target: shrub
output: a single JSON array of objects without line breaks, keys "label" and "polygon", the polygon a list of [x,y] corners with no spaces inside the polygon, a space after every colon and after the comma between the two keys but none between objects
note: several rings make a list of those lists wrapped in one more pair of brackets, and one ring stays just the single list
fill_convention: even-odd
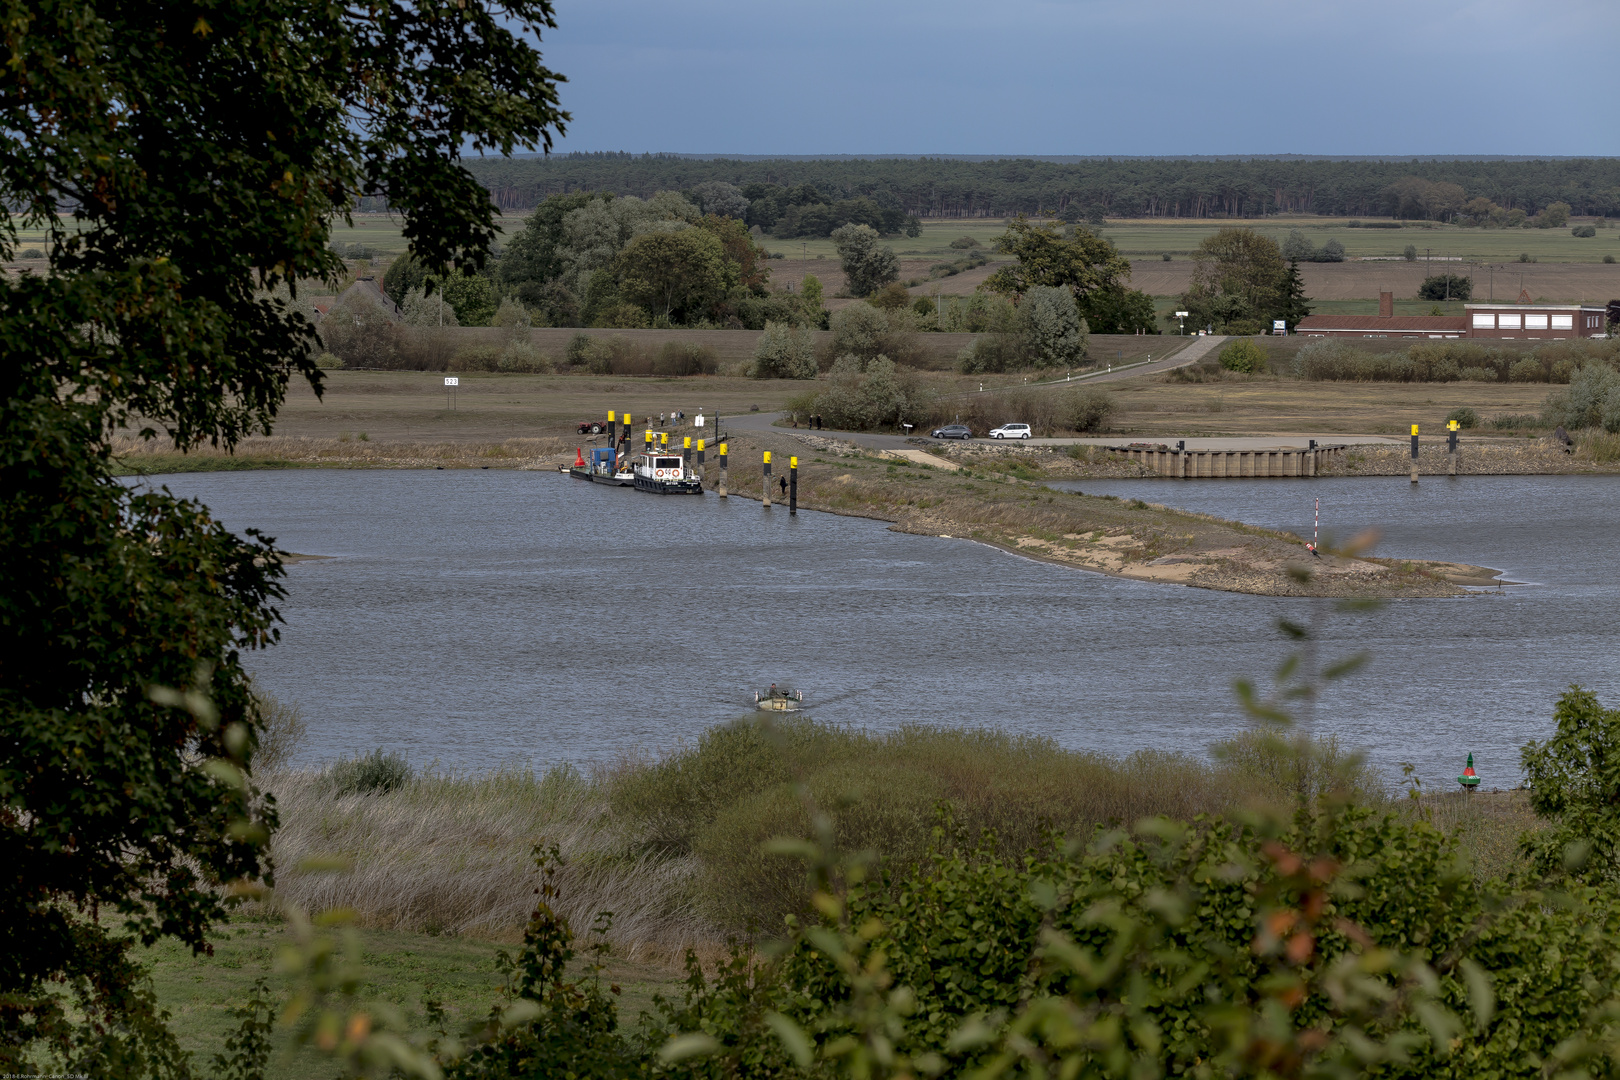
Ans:
[{"label": "shrub", "polygon": [[1517,261],[1521,263],[1529,263],[1533,261],[1531,257],[1528,253],[1521,253],[1518,257]]},{"label": "shrub", "polygon": [[1446,417],[1447,422],[1456,421],[1461,429],[1467,430],[1475,428],[1479,422],[1478,414],[1472,409],[1467,407],[1459,407],[1448,413]]},{"label": "shrub", "polygon": [[1087,433],[1100,431],[1115,409],[1115,402],[1111,395],[1100,387],[1089,387],[1067,394],[1061,403],[1066,426],[1077,432]]},{"label": "shrub", "polygon": [[458,350],[450,359],[447,370],[461,372],[493,372],[498,370],[502,350],[498,346],[480,344],[465,346]]},{"label": "shrub", "polygon": [[1417,253],[1417,249],[1415,245],[1407,244],[1403,251],[1403,256],[1406,262],[1416,262]]},{"label": "shrub", "polygon": [[327,768],[326,776],[335,796],[359,794],[384,794],[408,784],[414,778],[414,770],[403,756],[386,753],[378,747],[371,754],[356,758],[340,760]]},{"label": "shrub", "polygon": [[[718,372],[718,356],[714,349],[698,342],[686,340],[672,340],[664,343],[653,360],[651,374],[661,376],[681,376],[712,375]],[[626,370],[626,374],[635,374]],[[614,374],[621,373],[615,369]]]},{"label": "shrub", "polygon": [[1509,370],[1509,381],[1517,383],[1542,382],[1547,381],[1547,373],[1540,361],[1532,357],[1526,357],[1513,363]]},{"label": "shrub", "polygon": [[1164,252],[1161,256],[1162,261],[1167,262],[1173,261],[1172,254],[1168,252]]},{"label": "shrub", "polygon": [[753,363],[748,372],[752,378],[814,379],[818,373],[813,334],[808,328],[798,328],[780,323],[767,323],[755,349]]},{"label": "shrub", "polygon": [[1418,291],[1418,298],[1425,300],[1459,300],[1466,301],[1471,299],[1472,281],[1469,276],[1453,274],[1435,274],[1425,278]]},{"label": "shrub", "polygon": [[1620,430],[1620,373],[1604,364],[1588,364],[1573,376],[1567,389],[1553,392],[1543,403],[1543,418],[1548,426],[1561,426],[1571,430],[1603,426],[1607,430]]},{"label": "shrub", "polygon": [[1612,264],[1616,262],[1616,257],[1612,254],[1605,254],[1602,259],[1602,262],[1606,264]]},{"label": "shrub", "polygon": [[1561,384],[1568,384],[1577,370],[1575,362],[1569,359],[1561,359],[1554,362],[1550,370],[1550,382]]},{"label": "shrub", "polygon": [[869,302],[874,306],[882,310],[887,311],[909,306],[912,299],[907,287],[899,281],[892,281],[872,294]]},{"label": "shrub", "polygon": [[401,331],[383,305],[365,291],[356,289],[336,304],[320,323],[318,329],[319,339],[327,350],[337,355],[350,367],[388,369],[396,366],[399,356]]},{"label": "shrub", "polygon": [[1220,353],[1220,364],[1227,370],[1241,373],[1252,374],[1265,371],[1268,367],[1268,359],[1264,350],[1255,342],[1248,340],[1241,340],[1225,346]]},{"label": "shrub", "polygon": [[1541,418],[1533,414],[1502,414],[1492,418],[1489,422],[1492,429],[1505,430],[1511,430],[1523,428],[1539,428],[1544,426]]},{"label": "shrub", "polygon": [[44,253],[40,248],[34,247],[30,247],[20,252],[17,258],[26,260],[31,259],[42,259],[45,257]]},{"label": "shrub", "polygon": [[1496,369],[1474,366],[1461,368],[1459,378],[1463,381],[1469,381],[1487,383],[1492,383],[1500,381]]},{"label": "shrub", "polygon": [[1597,229],[1591,225],[1574,226],[1571,230],[1572,235],[1579,238],[1591,238],[1597,236]]},{"label": "shrub", "polygon": [[496,364],[497,370],[508,373],[547,373],[554,369],[550,357],[525,340],[512,340],[501,351]]},{"label": "shrub", "polygon": [[977,239],[970,236],[962,236],[950,242],[950,247],[954,249],[970,249],[980,247],[980,243]]}]

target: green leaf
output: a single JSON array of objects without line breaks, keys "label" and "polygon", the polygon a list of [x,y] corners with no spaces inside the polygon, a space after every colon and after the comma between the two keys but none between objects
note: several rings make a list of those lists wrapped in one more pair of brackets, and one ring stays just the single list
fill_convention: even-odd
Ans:
[{"label": "green leaf", "polygon": [[714,1037],[705,1033],[695,1032],[677,1036],[669,1040],[658,1052],[658,1059],[665,1064],[675,1064],[696,1058],[708,1056],[718,1050],[720,1045]]},{"label": "green leaf", "polygon": [[764,1017],[765,1024],[774,1032],[798,1067],[802,1069],[809,1069],[813,1061],[811,1041],[801,1027],[791,1019],[775,1011],[767,1011]]}]

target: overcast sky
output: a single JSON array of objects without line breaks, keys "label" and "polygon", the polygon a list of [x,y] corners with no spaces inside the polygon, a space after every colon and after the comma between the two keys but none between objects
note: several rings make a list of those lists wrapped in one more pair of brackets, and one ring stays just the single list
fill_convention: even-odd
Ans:
[{"label": "overcast sky", "polygon": [[1620,81],[1611,35],[1615,6],[1595,0],[1438,0],[1225,0],[1001,0],[884,0],[775,3],[764,0],[558,0],[559,29],[545,36],[545,62],[569,77],[561,97],[575,118],[559,150],[765,154],[886,153],[1171,155],[1253,153],[1615,155],[1620,138],[1609,117]]}]

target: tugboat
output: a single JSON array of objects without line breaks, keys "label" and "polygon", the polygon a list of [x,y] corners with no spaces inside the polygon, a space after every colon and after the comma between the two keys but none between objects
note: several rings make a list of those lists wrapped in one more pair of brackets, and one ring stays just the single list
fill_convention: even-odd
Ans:
[{"label": "tugboat", "polygon": [[772,684],[768,690],[755,692],[756,707],[761,711],[778,712],[795,712],[801,710],[804,693]]},{"label": "tugboat", "polygon": [[666,451],[660,452],[650,448],[634,457],[633,464],[633,484],[637,490],[663,494],[703,494],[701,479],[696,472],[687,466],[682,456]]},{"label": "tugboat", "polygon": [[577,478],[591,480],[598,483],[620,486],[634,486],[634,475],[629,465],[621,460],[613,448],[594,448],[588,463],[580,450],[576,454],[576,463],[568,471]]}]

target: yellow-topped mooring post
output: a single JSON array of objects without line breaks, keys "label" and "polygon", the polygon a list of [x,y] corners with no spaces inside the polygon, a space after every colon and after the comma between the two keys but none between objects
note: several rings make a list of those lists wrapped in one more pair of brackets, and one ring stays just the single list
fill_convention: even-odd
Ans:
[{"label": "yellow-topped mooring post", "polygon": [[660,448],[667,451],[668,445],[668,432],[659,433]]},{"label": "yellow-topped mooring post", "polygon": [[627,412],[621,414],[620,440],[623,442],[625,451],[628,453],[629,447],[628,441],[630,437],[631,423],[631,415]]},{"label": "yellow-topped mooring post", "polygon": [[609,447],[616,447],[616,437],[617,433],[616,414],[615,410],[609,410],[607,416],[607,425],[608,443]]},{"label": "yellow-topped mooring post", "polygon": [[1419,433],[1419,425],[1413,424],[1411,428],[1411,462],[1410,481],[1413,485],[1418,483]]},{"label": "yellow-topped mooring post", "polygon": [[696,459],[697,467],[700,472],[703,468],[705,463],[705,439],[698,439],[696,443]]},{"label": "yellow-topped mooring post", "polygon": [[790,516],[796,516],[797,486],[797,457],[793,455],[790,459],[789,484],[789,498]]},{"label": "yellow-topped mooring post", "polygon": [[1448,474],[1453,477],[1457,475],[1458,435],[1460,422],[1454,419],[1448,422],[1448,456],[1449,460],[1448,467]]},{"label": "yellow-topped mooring post", "polygon": [[768,509],[771,505],[771,452],[767,450],[763,454],[763,506]]},{"label": "yellow-topped mooring post", "polygon": [[727,498],[727,477],[728,443],[720,442],[718,448],[719,471],[718,494],[720,498]]},{"label": "yellow-topped mooring post", "polygon": [[653,432],[650,428],[645,431],[645,446],[647,452],[651,452],[653,448],[654,436]]},{"label": "yellow-topped mooring post", "polygon": [[683,465],[689,467],[691,463],[692,447],[693,441],[691,437],[685,437],[683,448]]}]

